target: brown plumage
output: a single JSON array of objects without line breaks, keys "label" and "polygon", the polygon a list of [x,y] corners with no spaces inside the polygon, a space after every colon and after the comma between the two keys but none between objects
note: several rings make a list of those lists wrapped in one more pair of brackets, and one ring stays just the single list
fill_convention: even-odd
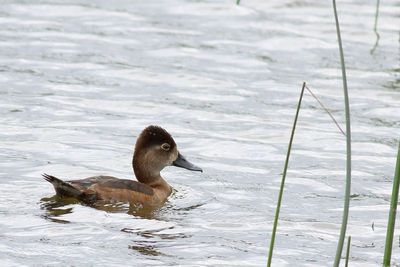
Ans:
[{"label": "brown plumage", "polygon": [[195,171],[203,171],[189,162],[178,152],[176,144],[171,135],[165,130],[158,126],[149,126],[142,131],[137,140],[133,157],[132,164],[137,181],[125,179],[120,179],[110,176],[96,176],[78,180],[63,181],[53,176],[43,173],[43,177],[53,185],[57,194],[62,196],[73,197],[87,203],[92,203],[100,200],[114,202],[128,202],[132,204],[141,204],[145,206],[158,206],[164,203],[172,191],[170,185],[161,177],[160,172],[164,167],[172,165]]}]

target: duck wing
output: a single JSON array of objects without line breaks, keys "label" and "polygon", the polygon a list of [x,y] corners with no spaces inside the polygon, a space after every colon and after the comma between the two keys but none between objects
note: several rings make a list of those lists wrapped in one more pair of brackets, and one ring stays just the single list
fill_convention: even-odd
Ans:
[{"label": "duck wing", "polygon": [[149,186],[140,182],[128,179],[120,179],[115,177],[109,176],[105,176],[95,176],[84,179],[78,180],[72,180],[68,181],[71,185],[82,190],[93,190],[97,191],[99,189],[116,190],[114,191],[121,190],[125,190],[140,193],[147,195],[152,196],[154,193],[153,189]]}]

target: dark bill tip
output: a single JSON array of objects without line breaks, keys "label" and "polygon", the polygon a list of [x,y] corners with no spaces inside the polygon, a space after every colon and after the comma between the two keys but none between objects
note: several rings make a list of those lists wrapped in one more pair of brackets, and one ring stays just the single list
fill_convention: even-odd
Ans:
[{"label": "dark bill tip", "polygon": [[196,166],[188,161],[179,153],[178,154],[178,158],[171,164],[174,166],[184,168],[193,171],[198,171],[202,172],[204,171],[200,168]]}]

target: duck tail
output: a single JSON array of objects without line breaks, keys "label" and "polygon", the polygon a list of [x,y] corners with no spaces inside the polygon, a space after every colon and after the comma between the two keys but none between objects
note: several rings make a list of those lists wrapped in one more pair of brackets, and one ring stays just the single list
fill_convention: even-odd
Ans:
[{"label": "duck tail", "polygon": [[78,198],[82,198],[82,197],[84,193],[70,184],[66,182],[61,180],[54,176],[46,174],[42,174],[45,180],[49,182],[53,185],[56,192],[58,194],[62,196]]}]

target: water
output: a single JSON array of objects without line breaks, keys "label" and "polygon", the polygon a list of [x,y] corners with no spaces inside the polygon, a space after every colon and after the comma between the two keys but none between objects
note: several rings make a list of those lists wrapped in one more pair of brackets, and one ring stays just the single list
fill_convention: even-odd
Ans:
[{"label": "water", "polygon": [[[233,1],[120,1],[116,4],[108,1],[4,1],[0,7],[0,186],[0,266],[66,265],[71,266],[261,266],[265,264],[279,184],[292,122],[302,81],[307,81],[343,126],[343,104],[336,36],[330,1],[243,1],[241,6],[235,6]],[[381,2],[378,26],[380,41],[375,53],[370,54],[376,38],[373,32],[375,1],[348,0],[338,2],[349,81],[353,137],[353,187],[348,232],[352,237],[350,266],[379,266],[382,261],[387,214],[400,127],[399,17],[400,5],[396,0]],[[295,139],[274,255],[274,266],[331,266],[334,257],[342,215],[345,156],[345,139],[311,96],[306,94]],[[176,191],[164,207],[150,214],[131,213],[124,207],[106,207],[100,210],[74,203],[53,200],[53,188],[39,176],[44,172],[64,178],[79,178],[100,174],[107,174],[125,178],[132,177],[130,162],[136,136],[148,124],[159,124],[173,134],[182,154],[205,170],[203,175],[169,167],[162,173]],[[399,265],[399,227],[397,227],[393,256]]]}]

